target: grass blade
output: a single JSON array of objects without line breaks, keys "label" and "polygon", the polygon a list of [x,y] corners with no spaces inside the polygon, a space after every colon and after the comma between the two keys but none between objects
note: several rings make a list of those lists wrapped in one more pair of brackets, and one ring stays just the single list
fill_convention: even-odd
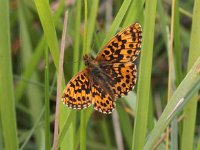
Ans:
[{"label": "grass blade", "polygon": [[111,37],[115,34],[119,27],[119,26],[121,23],[123,19],[125,14],[128,9],[131,2],[131,0],[125,0],[127,1],[123,1],[123,2],[122,6],[121,6],[119,11],[118,11],[117,15],[114,20],[109,30],[109,31],[104,40],[101,47],[102,47],[106,44],[105,43],[109,41]]},{"label": "grass blade", "polygon": [[133,1],[132,1],[128,11],[125,19],[123,23],[123,27],[129,26],[128,25],[133,23],[134,22],[139,20],[139,18],[143,15],[141,15],[143,12],[142,13],[144,4],[145,1],[143,0],[135,0]]},{"label": "grass blade", "polygon": [[[185,117],[183,123],[183,130],[181,144],[181,149],[184,150],[193,149],[194,141],[194,131],[196,118],[197,102],[198,98],[198,94],[196,94],[191,100],[185,108],[183,113]],[[188,70],[190,69],[192,65],[200,55],[200,41],[199,43],[200,35],[200,25],[199,27],[200,19],[200,9],[199,11],[200,6],[200,2],[199,0],[195,0],[193,12],[192,28],[191,35],[189,52],[188,69]]]},{"label": "grass blade", "polygon": [[49,87],[49,53],[47,47],[45,50],[45,149],[50,150],[50,105],[49,100],[50,102]]},{"label": "grass blade", "polygon": [[157,123],[153,130],[149,136],[146,144],[145,145],[144,150],[148,150],[152,148],[156,141],[162,133],[163,131],[170,122],[183,108],[186,104],[188,102],[189,102],[191,97],[199,90],[200,86],[200,56],[193,66],[181,83],[177,89],[173,94],[167,105],[164,110]]},{"label": "grass blade", "polygon": [[64,21],[63,31],[62,35],[61,46],[60,55],[58,72],[57,83],[57,88],[56,105],[56,113],[54,129],[54,136],[53,149],[57,150],[58,148],[58,130],[59,126],[60,110],[60,101],[61,95],[62,81],[63,69],[64,53],[66,37],[67,26],[68,18],[68,12],[65,12]]},{"label": "grass blade", "polygon": [[[82,1],[76,1],[76,16],[75,31],[75,40],[74,44],[73,57],[73,62],[74,62],[80,59],[79,52],[80,54],[80,33],[81,17],[81,9]],[[79,71],[79,63],[74,63],[73,66],[73,75]]]},{"label": "grass blade", "polygon": [[50,49],[51,54],[53,58],[56,69],[58,70],[59,54],[59,46],[57,38],[56,33],[54,22],[51,12],[50,7],[47,0],[36,0],[34,1],[40,18],[43,28],[48,45]]},{"label": "grass blade", "polygon": [[[80,127],[80,150],[86,150],[86,127],[87,125],[86,120],[86,116],[87,110],[83,110],[81,111],[80,122],[81,120]],[[88,32],[87,28],[88,16],[88,4],[87,0],[84,0],[84,37],[83,41],[84,39],[83,48],[83,55],[87,53],[90,50],[88,49],[87,48],[87,44],[88,44],[87,40],[88,36],[87,38],[88,35],[87,30]],[[83,61],[81,64],[81,68],[83,68]]]},{"label": "grass blade", "polygon": [[[31,59],[30,57],[28,64],[27,62],[27,66],[30,66],[26,68],[25,69],[21,75],[21,78],[23,78],[27,80],[29,79],[34,72],[36,68],[39,63],[40,60],[43,53],[43,50],[45,46],[45,40],[43,36],[39,41],[39,42],[34,51],[34,54],[33,52]],[[25,89],[26,89],[27,85],[24,81],[19,81],[16,86],[15,89],[15,95],[16,101],[19,101],[24,93]]]},{"label": "grass blade", "polygon": [[0,4],[0,11],[1,9],[0,18],[0,34],[0,60],[1,58],[0,65],[0,84],[1,82],[0,89],[0,111],[2,127],[5,149],[10,150],[16,150],[18,149],[17,128],[16,123],[14,95],[13,81],[12,68],[11,54],[10,41],[10,32],[9,9],[9,1],[1,1]]},{"label": "grass blade", "polygon": [[142,149],[145,142],[145,139],[147,124],[148,109],[150,93],[150,85],[151,73],[152,63],[153,47],[154,31],[155,21],[156,9],[157,1],[146,0],[146,11],[144,23],[143,43],[142,46],[140,61],[139,75],[138,86],[137,98],[136,113],[135,123],[134,128],[132,146],[132,150],[138,150]]}]

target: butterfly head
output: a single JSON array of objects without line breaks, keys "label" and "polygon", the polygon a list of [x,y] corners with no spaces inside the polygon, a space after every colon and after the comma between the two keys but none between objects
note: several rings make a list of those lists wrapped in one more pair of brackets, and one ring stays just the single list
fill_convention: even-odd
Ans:
[{"label": "butterfly head", "polygon": [[96,63],[95,62],[93,57],[86,54],[86,55],[83,56],[83,61],[84,59],[85,66],[92,66]]}]

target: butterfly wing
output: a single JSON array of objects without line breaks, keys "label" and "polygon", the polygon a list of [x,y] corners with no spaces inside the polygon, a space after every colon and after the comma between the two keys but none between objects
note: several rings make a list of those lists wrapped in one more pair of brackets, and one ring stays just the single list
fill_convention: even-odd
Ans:
[{"label": "butterfly wing", "polygon": [[121,63],[105,64],[101,64],[100,67],[105,76],[106,76],[108,81],[111,86],[112,90],[115,95],[116,98],[120,98],[122,96],[127,95],[129,91],[133,90],[134,87],[136,83],[137,75],[137,68],[135,64],[131,62],[126,62],[128,63]]},{"label": "butterfly wing", "polygon": [[66,86],[63,93],[64,93],[62,99],[63,103],[69,107],[69,108],[76,109],[83,109],[89,107],[92,103],[92,99],[91,88],[88,71],[89,70],[85,69],[84,70],[80,72],[71,79]]},{"label": "butterfly wing", "polygon": [[112,112],[115,108],[115,104],[114,100],[105,89],[106,88],[101,87],[99,84],[93,83],[92,88],[92,102],[94,109],[100,112],[105,114],[109,114],[112,113]]},{"label": "butterfly wing", "polygon": [[142,36],[142,29],[140,23],[136,23],[129,26],[115,35],[105,46],[96,57],[96,61],[98,61],[100,65],[100,67],[105,76],[109,79],[114,94],[115,94],[116,98],[118,98],[122,96],[127,95],[127,93],[133,89],[136,83],[137,69],[135,64],[133,63],[138,56],[141,48]]},{"label": "butterfly wing", "polygon": [[136,23],[129,26],[115,35],[103,48],[98,54],[96,58],[96,61],[101,62],[105,62],[114,63],[121,62],[123,63],[131,61],[131,62],[135,61],[135,60],[139,54],[141,48],[142,30],[141,25],[138,23]]}]

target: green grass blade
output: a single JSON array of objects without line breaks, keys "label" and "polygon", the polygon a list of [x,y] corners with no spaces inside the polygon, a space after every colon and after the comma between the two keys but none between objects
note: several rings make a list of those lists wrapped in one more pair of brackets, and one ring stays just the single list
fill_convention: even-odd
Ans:
[{"label": "green grass blade", "polygon": [[97,32],[94,32],[96,21],[98,11],[99,1],[100,0],[94,0],[96,1],[91,1],[92,3],[90,10],[90,14],[89,12],[90,15],[88,21],[88,40],[87,49],[89,50],[91,47],[92,42],[94,42],[93,39],[93,32],[94,34]]},{"label": "green grass blade", "polygon": [[152,130],[154,126],[154,110],[155,110],[153,106],[152,92],[150,92],[150,98],[148,112],[148,121],[147,128],[149,132],[152,131]]},{"label": "green grass blade", "polygon": [[132,150],[139,150],[143,148],[145,142],[146,136],[145,138],[146,133],[147,123],[148,109],[150,93],[150,87],[151,71],[152,65],[153,45],[155,20],[156,10],[157,1],[146,0],[146,5],[146,14],[145,14],[143,39],[141,54],[140,61],[139,75],[138,86],[137,98],[136,113],[133,136],[132,146]]},{"label": "green grass blade", "polygon": [[175,70],[174,68],[175,72],[176,79],[175,83],[176,81],[176,85],[177,87],[180,83],[182,79],[182,75],[181,62],[181,55],[180,38],[180,25],[179,21],[180,23],[179,10],[179,1],[177,0],[175,0],[174,7],[175,7],[174,10],[174,62]]},{"label": "green grass blade", "polygon": [[186,16],[191,19],[192,19],[192,14],[188,11],[180,7],[179,6],[179,10],[181,14]]},{"label": "green grass blade", "polygon": [[[88,21],[88,1],[86,0],[84,0],[84,32],[83,47],[83,55],[88,53],[89,51],[90,50],[86,48],[88,48],[87,44],[88,46],[88,27],[87,29]],[[81,67],[83,66],[82,64]]]},{"label": "green grass blade", "polygon": [[119,28],[119,26],[121,23],[123,19],[125,14],[126,14],[126,12],[128,9],[131,2],[131,0],[125,0],[127,1],[123,1],[123,3],[118,12],[110,28],[108,33],[105,38],[101,46],[101,49],[106,43],[106,41],[107,43],[116,32]]},{"label": "green grass blade", "polygon": [[[75,39],[74,43],[73,58],[73,62],[74,62],[80,59],[80,54],[79,56],[80,52],[80,33],[81,17],[81,11],[82,1],[80,0],[81,1],[76,1],[76,18],[75,22],[76,20],[75,27]],[[73,75],[79,71],[79,63],[74,63],[73,66]]]},{"label": "green grass blade", "polygon": [[71,123],[73,120],[75,116],[75,111],[72,110],[70,113],[67,114],[69,114],[66,118],[65,122],[63,126],[63,128],[61,128],[61,130],[59,134],[59,138],[58,147],[62,144],[63,140],[64,139],[69,127],[70,127]]},{"label": "green grass blade", "polygon": [[197,146],[196,150],[199,150],[200,148],[200,137],[197,144]]},{"label": "green grass blade", "polygon": [[50,97],[49,92],[49,55],[47,47],[45,50],[45,148],[46,150],[50,150],[50,105],[49,101],[50,99],[49,95]]},{"label": "green grass blade", "polygon": [[[97,10],[98,2],[100,1],[91,1],[92,3],[92,7],[91,9],[92,13],[90,15],[89,22],[88,19],[88,4],[87,0],[85,0],[84,3],[84,9],[85,14],[84,25],[84,37],[83,50],[83,54],[87,54],[89,52],[92,39],[93,29],[94,31],[95,22],[97,14]],[[91,111],[88,109],[81,111],[81,117],[80,134],[80,149],[82,150],[86,149],[86,133],[87,121],[91,114]],[[81,67],[83,67],[83,63],[81,63]]]},{"label": "green grass blade", "polygon": [[[198,94],[196,94],[191,100],[185,108],[183,113],[185,117],[184,116],[183,124],[183,128],[181,144],[181,149],[184,150],[193,149],[194,141],[194,133],[196,117],[197,103],[198,98]],[[200,25],[199,27],[200,19],[200,2],[199,0],[195,0],[193,12],[192,28],[191,35],[189,52],[188,69],[191,68],[192,65],[200,55],[200,41],[199,43],[200,35]]]},{"label": "green grass blade", "polygon": [[[87,0],[84,1],[85,16],[84,33],[83,54],[84,54],[88,53],[90,49],[89,49],[91,44],[93,31],[94,31],[96,17],[97,15],[98,2],[100,1],[91,1],[92,3],[91,8],[92,6],[91,11],[89,21],[88,20],[88,4]],[[87,122],[86,123],[87,118],[91,115],[91,112],[88,110],[82,110],[81,113],[81,117],[80,134],[80,148],[81,150],[85,150],[86,148],[86,132]],[[82,64],[81,66],[83,66]]]},{"label": "green grass blade", "polygon": [[168,40],[167,25],[167,19],[166,14],[165,14],[163,5],[162,1],[158,1],[158,13],[160,17],[160,21],[159,22],[161,27],[161,31],[164,41],[166,48],[170,47],[169,46],[168,44]]},{"label": "green grass blade", "polygon": [[106,149],[110,150],[112,146],[111,143],[111,136],[109,135],[109,131],[106,121],[106,119],[103,119],[101,123],[101,130],[102,130],[105,142]]},{"label": "green grass blade", "polygon": [[173,118],[182,110],[183,110],[184,106],[189,102],[191,97],[199,90],[200,86],[200,67],[199,69],[200,63],[200,56],[198,59],[186,76],[173,94],[158,121],[156,125],[153,130],[149,136],[146,144],[145,145],[144,150],[148,150],[152,148],[156,141]]},{"label": "green grass blade", "polygon": [[45,35],[46,40],[50,49],[51,54],[55,65],[56,69],[58,69],[59,55],[59,46],[57,38],[56,33],[54,22],[51,12],[50,7],[47,0],[36,0],[34,1],[38,12],[39,18],[40,16],[41,24],[42,24]]},{"label": "green grass blade", "polygon": [[9,1],[1,1],[0,4],[0,11],[1,9],[0,18],[0,47],[0,76],[0,111],[3,136],[5,149],[10,150],[17,150],[18,148],[17,130],[16,121],[14,93],[13,83],[12,66],[10,42],[10,32],[9,9]]},{"label": "green grass blade", "polygon": [[[80,122],[80,150],[86,150],[86,126],[87,128],[86,120],[86,116],[87,110],[83,110],[81,111]],[[83,48],[83,55],[84,55],[90,50],[88,49],[87,48],[87,43],[88,45],[87,41],[88,35],[87,31],[88,32],[87,28],[88,18],[87,20],[88,16],[88,4],[87,0],[84,0],[84,37],[83,41],[84,39]],[[83,61],[81,64],[81,68],[83,68]]]},{"label": "green grass blade", "polygon": [[[39,41],[39,42],[35,49],[33,54],[32,55],[32,56],[27,64],[27,66],[30,66],[26,68],[25,69],[21,75],[21,78],[28,80],[34,72],[36,68],[40,61],[41,57],[43,53],[43,50],[45,46],[45,40],[43,36]],[[15,89],[15,95],[16,101],[19,101],[22,96],[23,95],[25,90],[27,86],[27,85],[28,84],[23,81],[19,81],[16,86]]]},{"label": "green grass blade", "polygon": [[122,131],[121,131],[127,144],[129,149],[131,149],[132,139],[132,134],[133,130],[132,132],[132,127],[130,119],[127,112],[125,111],[124,110],[122,107],[123,106],[117,105],[117,109],[119,117],[120,125]]},{"label": "green grass blade", "polygon": [[142,0],[135,0],[133,1],[132,1],[128,11],[125,19],[123,23],[123,27],[125,27],[131,24],[136,21],[139,21],[139,19],[143,13],[144,2],[146,1]]}]

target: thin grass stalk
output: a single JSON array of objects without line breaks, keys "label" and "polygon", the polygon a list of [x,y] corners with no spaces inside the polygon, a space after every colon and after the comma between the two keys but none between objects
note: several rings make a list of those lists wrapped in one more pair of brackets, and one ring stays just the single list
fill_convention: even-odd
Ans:
[{"label": "thin grass stalk", "polygon": [[49,99],[50,101],[49,95],[50,97],[49,92],[49,88],[50,90],[49,85],[49,55],[48,48],[46,48],[45,51],[45,148],[46,150],[50,150],[50,106]]},{"label": "thin grass stalk", "polygon": [[[74,43],[73,56],[73,62],[72,75],[74,75],[79,71],[80,63],[80,54],[81,50],[80,43],[81,36],[80,32],[81,28],[81,15],[82,5],[82,1],[76,1],[75,9],[76,9],[75,23],[75,27],[74,31],[75,35],[74,37],[75,39]],[[75,141],[76,141],[75,137],[76,121],[76,111],[70,110],[69,118],[71,116],[73,116],[72,122],[71,123],[69,121],[68,123],[64,121],[64,125],[60,128],[62,129],[66,128],[69,124],[69,128],[68,129],[65,135],[66,138],[71,137],[71,138],[61,144],[61,148],[66,149],[66,148],[71,149],[75,149]],[[66,115],[62,117],[65,121]],[[61,135],[63,131],[64,133],[64,130],[62,130],[61,133]],[[60,137],[59,140],[60,142]]]},{"label": "thin grass stalk", "polygon": [[[38,116],[38,117],[29,133],[26,138],[22,145],[21,144],[20,150],[24,150],[24,146],[25,147],[32,136],[37,128],[40,126],[38,125],[44,124],[40,122],[44,114],[45,110],[45,106],[44,106]],[[49,98],[52,94],[56,83],[56,75],[55,75],[51,85],[50,92]],[[55,118],[54,116],[53,119],[50,119],[50,122],[54,120]]]},{"label": "thin grass stalk", "polygon": [[[90,1],[92,5],[91,6],[91,11],[89,19],[88,16],[88,1],[86,0],[84,2],[84,13],[85,17],[84,22],[84,36],[83,51],[83,55],[89,53],[90,47],[92,42],[92,38],[95,26],[98,9],[99,0],[91,1]],[[93,111],[93,108],[90,107],[90,108],[81,111],[81,117],[80,134],[80,148],[82,147],[84,150],[86,147],[86,133],[87,123]],[[82,61],[80,66],[83,67],[83,61]]]},{"label": "thin grass stalk", "polygon": [[54,136],[53,149],[56,150],[58,149],[58,130],[59,124],[60,104],[61,93],[62,83],[62,79],[63,69],[64,53],[66,37],[67,27],[68,16],[68,12],[65,12],[64,23],[62,37],[61,44],[60,57],[59,62],[59,66],[57,82],[57,89],[56,106],[56,112],[55,121],[54,132]]},{"label": "thin grass stalk", "polygon": [[[81,113],[80,120],[81,118],[80,122],[81,120],[80,127],[80,150],[86,150],[86,125],[87,127],[86,122],[86,111],[88,110],[82,110]],[[88,13],[88,4],[87,0],[84,0],[84,36],[83,51],[83,55],[87,53],[88,50],[87,49],[87,23],[88,19],[87,21],[88,15],[87,17]],[[83,62],[81,62],[81,68],[83,68]]]},{"label": "thin grass stalk", "polygon": [[115,138],[117,146],[117,149],[120,150],[124,150],[124,144],[122,138],[122,134],[120,128],[121,130],[119,122],[119,117],[116,111],[114,111],[112,115],[113,129],[114,127]]},{"label": "thin grass stalk", "polygon": [[[168,103],[170,99],[174,90],[173,88],[174,86],[174,82],[172,77],[173,75],[174,69],[173,71],[174,60],[173,51],[174,35],[174,18],[175,4],[175,0],[172,0],[172,3],[171,8],[172,6],[171,13],[171,24],[170,39],[167,41],[169,41],[168,58],[169,69],[167,70],[169,71],[168,76],[168,92],[167,101]],[[168,150],[169,148],[170,139],[169,141],[169,135],[171,135],[171,145],[173,147],[172,149],[176,150],[178,148],[177,139],[178,138],[177,131],[178,133],[177,124],[177,118],[175,117],[171,124],[171,134],[170,133],[170,128],[168,127],[167,126],[166,135],[166,142],[165,149]]]},{"label": "thin grass stalk", "polygon": [[180,7],[179,8],[180,13],[186,16],[191,19],[192,19],[192,15],[193,16],[191,13]]},{"label": "thin grass stalk", "polygon": [[97,18],[98,11],[99,1],[100,0],[91,0],[92,5],[91,3],[90,13],[88,14],[90,14],[88,20],[88,24],[87,29],[88,31],[87,38],[88,36],[87,41],[87,51],[90,51],[88,50],[92,48],[91,47],[94,41],[93,40],[93,34],[96,34],[96,32],[94,31]]},{"label": "thin grass stalk", "polygon": [[42,119],[45,109],[45,107],[43,107],[41,111],[38,116],[38,117],[33,126],[28,135],[23,143],[20,148],[20,150],[24,150],[25,148],[25,147],[32,136],[37,128],[39,124],[41,119]]},{"label": "thin grass stalk", "polygon": [[[174,14],[173,12],[174,18],[174,22],[173,24],[174,28],[173,32],[174,40],[174,47],[173,52],[174,56],[173,57],[174,69],[173,71],[175,75],[175,81],[172,82],[174,83],[172,87],[178,87],[183,77],[182,76],[181,59],[181,55],[180,38],[180,27],[179,23],[180,19],[179,14],[179,0],[173,0],[174,10]],[[171,125],[171,149],[175,150],[179,149],[178,146],[178,132],[179,134],[178,125],[178,117],[175,117],[172,122]],[[172,42],[171,44],[173,44]]]},{"label": "thin grass stalk", "polygon": [[176,88],[179,85],[183,77],[182,72],[181,59],[181,55],[180,38],[180,25],[179,21],[180,23],[179,8],[179,0],[175,0],[174,5],[175,9],[174,7],[174,59],[175,73],[176,79],[175,77]]},{"label": "thin grass stalk", "polygon": [[80,32],[81,16],[81,10],[82,2],[83,1],[79,0],[77,1],[76,2],[76,18],[75,22],[76,20],[75,27],[75,40],[74,44],[73,57],[73,62],[77,62],[77,63],[74,63],[73,66],[73,75],[79,71],[79,64],[77,61],[80,59],[80,54],[79,56],[80,52]]}]

